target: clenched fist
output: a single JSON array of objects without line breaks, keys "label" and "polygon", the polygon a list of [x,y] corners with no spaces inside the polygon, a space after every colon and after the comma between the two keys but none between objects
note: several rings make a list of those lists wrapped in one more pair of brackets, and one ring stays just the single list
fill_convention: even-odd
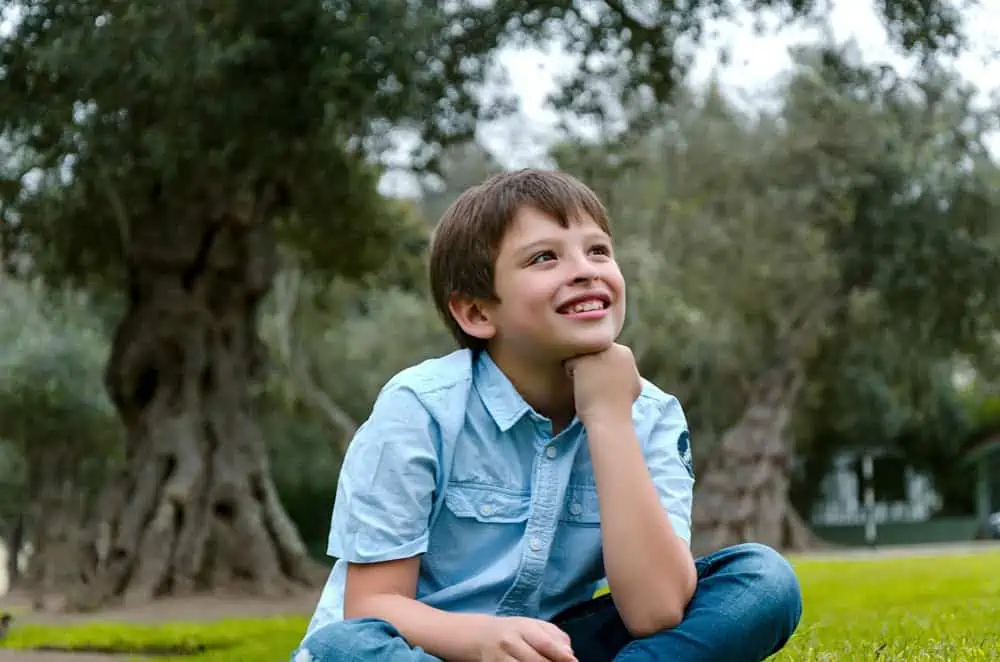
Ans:
[{"label": "clenched fist", "polygon": [[566,361],[566,368],[573,381],[575,405],[577,415],[586,427],[598,422],[611,422],[631,421],[631,409],[641,390],[640,376],[631,350],[622,344],[614,344],[605,350],[592,354],[583,355]]}]

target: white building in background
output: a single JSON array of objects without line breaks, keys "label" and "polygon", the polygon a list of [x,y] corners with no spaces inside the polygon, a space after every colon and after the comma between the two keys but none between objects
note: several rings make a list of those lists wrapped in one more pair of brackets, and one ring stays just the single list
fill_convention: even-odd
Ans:
[{"label": "white building in background", "polygon": [[[0,596],[6,595],[10,590],[10,579],[8,575],[9,551],[3,540],[0,540]],[[30,549],[23,549],[18,560],[18,565],[21,573],[25,572],[30,554]]]},{"label": "white building in background", "polygon": [[10,589],[10,579],[8,575],[8,571],[9,553],[6,545],[0,540],[0,596],[6,595]]},{"label": "white building in background", "polygon": [[[821,484],[819,497],[810,514],[811,523],[818,526],[863,525],[868,521],[868,506],[870,500],[875,523],[901,522],[922,522],[931,519],[942,506],[942,499],[934,487],[932,477],[909,465],[902,456],[887,449],[857,449],[844,449],[835,456]],[[865,493],[869,482],[865,480],[865,455],[870,456],[871,494]]]}]

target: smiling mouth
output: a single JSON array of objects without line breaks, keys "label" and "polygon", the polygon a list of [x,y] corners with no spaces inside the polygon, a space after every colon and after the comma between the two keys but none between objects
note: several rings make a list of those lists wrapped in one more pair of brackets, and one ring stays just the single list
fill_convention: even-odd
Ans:
[{"label": "smiling mouth", "polygon": [[609,307],[610,302],[600,299],[595,298],[593,299],[588,299],[569,304],[558,309],[559,314],[570,315],[603,310]]}]

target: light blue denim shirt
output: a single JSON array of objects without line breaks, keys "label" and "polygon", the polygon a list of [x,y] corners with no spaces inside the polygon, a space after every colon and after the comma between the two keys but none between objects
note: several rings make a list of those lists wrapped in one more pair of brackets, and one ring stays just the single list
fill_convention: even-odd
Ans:
[{"label": "light blue denim shirt", "polygon": [[[569,606],[588,600],[604,582],[598,497],[584,426],[576,419],[555,437],[549,420],[532,410],[487,354],[462,350],[407,368],[389,381],[378,395],[371,414],[350,445],[342,467],[332,517],[328,553],[337,559],[307,632],[342,619],[346,564],[389,561],[423,554],[415,597],[428,605],[448,611],[528,616],[547,620]],[[677,534],[690,542],[690,517],[694,479],[686,420],[678,400],[645,381],[632,410],[635,429],[661,502]]]}]

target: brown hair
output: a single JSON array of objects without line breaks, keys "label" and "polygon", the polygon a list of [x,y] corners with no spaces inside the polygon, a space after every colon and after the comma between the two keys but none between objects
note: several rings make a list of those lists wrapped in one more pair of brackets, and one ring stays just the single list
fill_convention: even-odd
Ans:
[{"label": "brown hair", "polygon": [[565,173],[531,169],[495,175],[463,192],[444,213],[434,233],[431,245],[429,271],[430,286],[435,305],[452,335],[462,348],[483,349],[485,342],[463,331],[450,312],[449,301],[453,295],[495,300],[494,275],[495,262],[503,239],[521,209],[530,207],[553,218],[565,228],[575,216],[585,215],[591,217],[606,233],[611,234],[605,208],[595,193],[577,179]]}]

